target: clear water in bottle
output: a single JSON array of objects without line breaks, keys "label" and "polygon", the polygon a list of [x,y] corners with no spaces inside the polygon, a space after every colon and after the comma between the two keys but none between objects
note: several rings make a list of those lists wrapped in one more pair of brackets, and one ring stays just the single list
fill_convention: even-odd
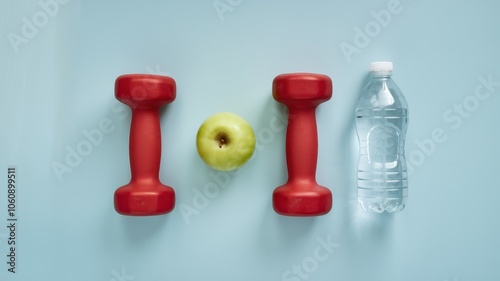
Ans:
[{"label": "clear water in bottle", "polygon": [[392,79],[392,62],[375,62],[370,64],[370,80],[359,99],[356,108],[356,129],[360,146],[357,176],[357,187],[358,201],[364,210],[377,213],[401,211],[405,208],[408,192],[407,168],[404,148],[408,122],[408,107],[405,97]]}]

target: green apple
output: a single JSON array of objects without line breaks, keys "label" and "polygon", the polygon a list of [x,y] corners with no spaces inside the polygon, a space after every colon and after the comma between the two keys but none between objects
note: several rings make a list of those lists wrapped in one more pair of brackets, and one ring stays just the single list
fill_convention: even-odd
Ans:
[{"label": "green apple", "polygon": [[215,170],[226,171],[234,170],[240,167],[250,159],[254,151],[256,143],[255,135],[251,126],[242,118],[235,114],[227,112],[221,112],[211,116],[204,121],[197,132],[196,143],[198,153],[203,161],[209,166]]}]

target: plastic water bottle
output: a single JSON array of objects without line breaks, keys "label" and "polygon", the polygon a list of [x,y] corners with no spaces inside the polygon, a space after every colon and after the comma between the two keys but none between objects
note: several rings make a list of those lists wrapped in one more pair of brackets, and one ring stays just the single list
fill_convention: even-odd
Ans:
[{"label": "plastic water bottle", "polygon": [[357,176],[357,186],[358,202],[365,211],[380,213],[387,212],[398,212],[405,208],[408,192],[407,167],[404,148],[408,122],[408,107],[405,97],[391,78],[393,67],[392,62],[371,62],[370,67],[370,79],[358,101],[356,108],[356,127],[359,143],[359,156]]}]

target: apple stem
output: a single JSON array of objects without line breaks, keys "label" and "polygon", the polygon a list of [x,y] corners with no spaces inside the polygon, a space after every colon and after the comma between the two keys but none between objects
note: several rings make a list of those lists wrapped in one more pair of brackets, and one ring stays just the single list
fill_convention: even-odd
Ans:
[{"label": "apple stem", "polygon": [[216,139],[219,143],[219,148],[222,148],[226,143],[227,145],[228,140],[227,139],[227,135],[226,135],[223,133],[219,133],[216,137]]},{"label": "apple stem", "polygon": [[226,139],[225,138],[221,138],[219,141],[219,148],[223,148],[221,147],[226,143]]}]

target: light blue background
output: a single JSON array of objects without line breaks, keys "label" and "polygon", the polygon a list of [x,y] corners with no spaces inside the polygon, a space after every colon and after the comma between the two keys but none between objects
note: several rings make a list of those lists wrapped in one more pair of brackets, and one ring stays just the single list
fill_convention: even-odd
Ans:
[{"label": "light blue background", "polygon": [[[59,10],[26,42],[16,47],[8,39],[14,33],[22,37],[23,17],[31,21],[44,10],[36,1],[3,0],[0,5],[0,167],[1,171],[0,214],[0,280],[93,280],[108,281],[187,280],[305,280],[286,272],[296,265],[313,267],[306,280],[498,280],[500,253],[498,207],[500,187],[497,177],[500,157],[498,116],[500,85],[493,86],[489,97],[480,100],[473,97],[482,77],[500,82],[500,4],[496,1],[448,1],[402,0],[386,26],[375,25],[366,45],[355,44],[356,29],[373,25],[373,12],[385,11],[392,1],[300,1],[296,0],[256,1],[219,0],[232,8],[219,16],[212,1],[72,1],[59,5]],[[406,149],[414,169],[410,177],[410,194],[407,209],[396,215],[367,215],[357,206],[355,185],[357,150],[352,111],[367,73],[370,60],[392,60],[395,66],[394,79],[406,96],[411,112]],[[278,74],[300,71],[328,74],[334,82],[334,98],[318,107],[319,152],[317,182],[332,189],[335,204],[330,214],[315,218],[294,218],[278,216],[271,208],[272,189],[286,181],[284,131],[270,130],[270,123],[282,109],[271,97],[271,80]],[[161,115],[163,150],[160,179],[177,190],[177,206],[171,214],[157,217],[122,217],[113,210],[113,190],[129,181],[128,142],[130,118],[113,96],[114,79],[124,73],[155,73],[169,75],[177,81],[177,99]],[[195,133],[205,117],[221,111],[231,111],[245,118],[254,128],[260,144],[254,158],[197,214],[185,219],[181,206],[193,206],[194,192],[213,182],[212,171],[199,159],[195,147]],[[6,169],[13,164],[18,169],[18,274],[8,274],[6,262]],[[95,129],[107,118],[112,121],[114,130],[103,138],[72,172],[64,173],[61,182],[51,166],[54,162],[65,164],[66,146],[74,148],[86,138],[81,131]],[[324,261],[312,262],[321,238],[339,246]],[[446,140],[425,151],[416,144],[432,137],[434,129],[443,130]],[[466,118],[453,112],[455,104],[465,103],[470,110]],[[339,46],[344,42],[358,48],[358,52],[346,57]]]}]

